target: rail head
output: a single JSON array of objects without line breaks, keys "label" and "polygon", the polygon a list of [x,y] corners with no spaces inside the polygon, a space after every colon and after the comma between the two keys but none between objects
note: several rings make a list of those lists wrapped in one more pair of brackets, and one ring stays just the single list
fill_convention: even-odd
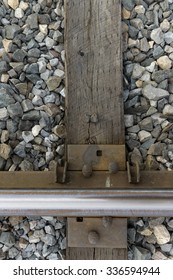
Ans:
[{"label": "rail head", "polygon": [[67,216],[91,216],[89,217],[100,216],[128,217],[137,216],[173,216],[173,190],[160,190],[162,189],[152,190],[144,189],[140,192],[133,189],[124,190],[120,189],[112,190],[108,191],[104,190],[63,190],[7,190],[0,190],[0,215],[25,215],[30,216],[34,215]]}]

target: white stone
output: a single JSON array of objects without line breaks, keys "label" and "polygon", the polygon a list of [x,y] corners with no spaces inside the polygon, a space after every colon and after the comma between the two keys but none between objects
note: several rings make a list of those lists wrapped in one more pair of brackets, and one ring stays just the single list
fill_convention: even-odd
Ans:
[{"label": "white stone", "polygon": [[40,125],[35,125],[32,129],[32,133],[35,138],[37,135],[38,135],[42,128],[41,129]]},{"label": "white stone", "polygon": [[166,97],[169,97],[169,92],[165,90],[158,88],[153,87],[153,86],[149,84],[147,85],[142,89],[142,93],[144,97],[150,100],[158,101],[159,100]]},{"label": "white stone", "polygon": [[62,50],[61,53],[61,58],[64,63],[65,61],[65,50]]},{"label": "white stone", "polygon": [[138,134],[139,139],[141,143],[142,143],[150,139],[151,137],[152,139],[151,133],[148,132],[144,130],[141,130]]},{"label": "white stone", "polygon": [[9,132],[6,130],[2,130],[1,135],[1,143],[5,143],[9,138]]},{"label": "white stone", "polygon": [[47,35],[48,31],[47,25],[45,24],[40,24],[39,27],[40,32],[44,34],[45,35]]},{"label": "white stone", "polygon": [[172,66],[172,62],[166,55],[164,56],[163,56],[157,59],[157,63],[161,69],[166,70],[166,69],[170,69]]},{"label": "white stone", "polygon": [[142,81],[147,81],[145,82],[150,81],[150,73],[147,71],[146,70],[140,79]]},{"label": "white stone", "polygon": [[162,23],[161,21],[160,27],[164,33],[165,32],[168,31],[170,27],[170,24],[168,20],[166,19],[164,19]]},{"label": "white stone", "polygon": [[59,69],[56,69],[54,73],[54,75],[60,77],[60,78],[64,78],[65,73],[64,75],[64,73],[65,72]]},{"label": "white stone", "polygon": [[7,74],[2,74],[1,77],[1,82],[3,83],[7,83],[9,79],[9,75]]},{"label": "white stone", "polygon": [[155,41],[156,44],[161,44],[164,40],[164,35],[161,29],[162,28],[158,28],[153,30],[152,29],[151,35],[151,39]]},{"label": "white stone", "polygon": [[150,101],[150,106],[156,108],[157,108],[157,101],[151,100]]},{"label": "white stone", "polygon": [[54,44],[55,46],[55,41],[51,38],[50,37],[46,37],[45,42],[47,48],[49,49],[53,48]]},{"label": "white stone", "polygon": [[156,65],[156,63],[154,60],[150,65],[146,67],[146,70],[150,72],[151,74],[153,72]]},{"label": "white stone", "polygon": [[36,35],[35,40],[39,43],[40,43],[44,40],[45,36],[42,32],[40,32]]},{"label": "white stone", "polygon": [[19,0],[8,0],[7,2],[10,7],[15,10],[16,9],[18,8],[19,4]]},{"label": "white stone", "polygon": [[63,96],[65,99],[65,88],[63,88],[60,92],[61,96]]},{"label": "white stone", "polygon": [[145,9],[143,5],[137,5],[135,8],[135,12],[138,14],[144,14],[145,13]]},{"label": "white stone", "polygon": [[3,46],[4,48],[7,53],[11,51],[10,50],[12,45],[12,40],[4,39],[2,40]]},{"label": "white stone", "polygon": [[47,81],[50,75],[50,71],[47,69],[46,70],[43,74],[42,72],[40,76],[42,78],[40,79],[44,79],[42,80]]},{"label": "white stone", "polygon": [[21,8],[17,8],[15,11],[14,16],[15,14],[15,17],[19,19],[23,17],[24,16],[24,12]]},{"label": "white stone", "polygon": [[163,115],[173,115],[173,106],[169,105],[171,104],[166,104],[163,110]]},{"label": "white stone", "polygon": [[161,245],[168,243],[170,240],[170,234],[164,225],[158,225],[154,227],[154,235],[156,236],[157,242],[160,246]]},{"label": "white stone", "polygon": [[37,63],[39,67],[39,73],[44,73],[46,71],[46,67],[47,63],[43,60],[38,61]]},{"label": "white stone", "polygon": [[8,112],[6,108],[4,107],[5,108],[0,108],[0,120],[5,120],[8,116]]},{"label": "white stone", "polygon": [[19,9],[20,7],[23,11],[27,10],[27,9],[29,6],[29,4],[23,1],[21,1],[19,5]]},{"label": "white stone", "polygon": [[125,127],[129,127],[133,126],[134,120],[133,115],[124,115],[124,119]]},{"label": "white stone", "polygon": [[165,52],[169,54],[173,52],[173,48],[170,46],[166,45],[164,49]]}]

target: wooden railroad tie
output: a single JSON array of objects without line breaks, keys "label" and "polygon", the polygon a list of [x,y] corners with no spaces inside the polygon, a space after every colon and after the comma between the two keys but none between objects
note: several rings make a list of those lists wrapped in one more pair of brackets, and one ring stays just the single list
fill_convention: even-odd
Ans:
[{"label": "wooden railroad tie", "polygon": [[[150,189],[159,191],[164,189],[172,192],[173,173],[166,171],[140,171],[138,163],[133,168],[126,162],[122,84],[122,61],[121,38],[121,0],[65,0],[65,38],[66,60],[66,127],[67,131],[66,146],[66,153],[64,166],[48,172],[0,172],[0,183],[1,195],[10,195],[14,196],[27,193],[28,197],[32,194],[42,196],[47,188],[47,194],[55,194],[78,197],[82,190],[87,198],[99,193],[100,198],[113,195],[120,196],[121,190],[129,191],[129,196],[139,197],[140,191],[148,190],[148,196]],[[98,216],[92,217],[92,211],[88,217],[81,216],[84,211],[77,209],[78,217],[68,217],[68,240],[67,259],[127,259],[127,218],[104,217]],[[73,216],[70,212],[64,210],[63,216]],[[34,213],[44,213],[39,208]],[[58,214],[55,210],[47,213]],[[103,201],[103,211],[107,212]],[[22,210],[19,209],[20,215]]]}]

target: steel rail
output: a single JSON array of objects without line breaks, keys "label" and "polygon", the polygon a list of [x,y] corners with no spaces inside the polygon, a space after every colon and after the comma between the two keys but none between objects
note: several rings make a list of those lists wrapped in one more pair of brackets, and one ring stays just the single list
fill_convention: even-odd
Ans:
[{"label": "steel rail", "polygon": [[136,191],[133,189],[124,190],[114,189],[109,191],[105,190],[66,190],[39,190],[35,191],[23,190],[0,190],[0,215],[40,215],[71,216],[113,216],[118,217],[147,216],[173,216],[173,190],[147,190],[143,189]]}]

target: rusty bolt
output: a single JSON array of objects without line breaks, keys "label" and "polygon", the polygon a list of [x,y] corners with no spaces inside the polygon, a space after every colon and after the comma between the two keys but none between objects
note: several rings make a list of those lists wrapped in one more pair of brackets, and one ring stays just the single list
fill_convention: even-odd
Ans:
[{"label": "rusty bolt", "polygon": [[118,166],[117,162],[113,161],[111,162],[110,162],[108,166],[108,170],[110,174],[116,174],[118,171]]},{"label": "rusty bolt", "polygon": [[99,241],[100,237],[98,233],[99,232],[94,231],[90,231],[88,235],[88,240],[90,244],[94,245]]},{"label": "rusty bolt", "polygon": [[84,177],[88,178],[91,177],[92,173],[92,165],[90,164],[84,164],[82,169],[82,173]]}]

